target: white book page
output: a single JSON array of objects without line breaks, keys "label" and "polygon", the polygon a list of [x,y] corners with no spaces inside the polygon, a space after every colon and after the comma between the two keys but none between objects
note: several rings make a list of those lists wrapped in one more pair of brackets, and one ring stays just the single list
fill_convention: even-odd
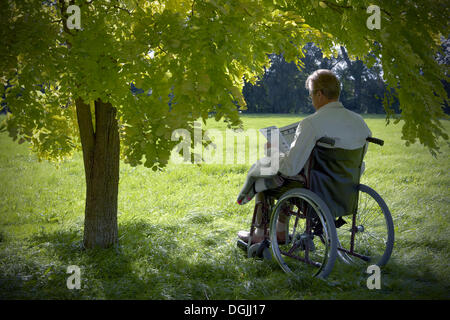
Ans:
[{"label": "white book page", "polygon": [[295,136],[296,130],[300,122],[297,122],[283,127],[279,129],[280,131],[280,132],[289,145],[290,146],[294,140]]},{"label": "white book page", "polygon": [[279,128],[275,126],[270,126],[272,127],[268,127],[260,129],[260,132],[264,135],[268,142],[271,142],[271,135],[276,133],[274,132],[278,132],[279,136],[279,145],[280,151],[284,153],[288,152],[290,148],[290,144],[285,138],[283,134],[280,134],[281,130]]}]

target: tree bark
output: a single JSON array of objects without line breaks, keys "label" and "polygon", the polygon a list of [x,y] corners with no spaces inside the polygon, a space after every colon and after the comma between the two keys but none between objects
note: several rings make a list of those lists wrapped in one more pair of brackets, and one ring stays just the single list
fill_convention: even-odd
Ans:
[{"label": "tree bark", "polygon": [[100,100],[95,101],[95,130],[93,124],[90,106],[77,98],[76,103],[77,115],[83,154],[86,182],[86,191],[84,237],[83,242],[85,248],[92,248],[96,247],[107,248],[118,242],[117,207],[119,174],[119,164],[120,146],[116,110],[110,103],[105,103]]}]

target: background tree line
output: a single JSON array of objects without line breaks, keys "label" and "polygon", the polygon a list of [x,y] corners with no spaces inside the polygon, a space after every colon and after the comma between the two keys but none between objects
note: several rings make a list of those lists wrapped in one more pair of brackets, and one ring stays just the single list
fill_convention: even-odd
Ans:
[{"label": "background tree line", "polygon": [[[305,82],[308,76],[317,69],[331,69],[336,73],[342,84],[340,100],[347,108],[358,113],[382,114],[386,112],[383,105],[383,98],[389,89],[383,78],[383,71],[380,62],[376,60],[370,68],[359,59],[351,60],[344,46],[339,47],[337,57],[326,58],[320,49],[311,42],[304,47],[305,57],[301,59],[303,65],[299,69],[294,62],[287,63],[282,55],[270,54],[271,66],[265,72],[264,76],[254,85],[246,81],[243,92],[248,108],[244,113],[310,113],[314,112],[309,93],[305,86]],[[449,64],[450,41],[448,38],[443,44],[444,54],[436,58],[440,63]],[[388,107],[395,113],[401,112],[397,97],[393,96],[392,104]],[[446,89],[450,97],[450,87],[449,82],[442,80]],[[447,103],[444,108],[447,114],[450,113],[450,108]]]}]

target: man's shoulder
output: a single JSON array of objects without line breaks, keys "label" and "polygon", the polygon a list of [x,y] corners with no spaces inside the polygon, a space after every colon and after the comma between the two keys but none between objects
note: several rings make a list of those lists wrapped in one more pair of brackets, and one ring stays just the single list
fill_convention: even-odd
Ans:
[{"label": "man's shoulder", "polygon": [[302,124],[305,123],[311,124],[311,123],[317,119],[319,114],[316,112],[311,114],[310,114],[304,118],[301,122]]},{"label": "man's shoulder", "polygon": [[365,123],[364,118],[359,114],[353,111],[348,109],[341,103],[338,107],[327,108],[319,111],[309,115],[301,121],[302,125],[309,125],[314,127],[324,122],[329,124],[329,121],[340,121],[344,118],[349,119],[354,119],[354,121],[359,122]]},{"label": "man's shoulder", "polygon": [[347,108],[341,102],[341,107],[339,108],[335,108],[327,110],[330,112],[329,114],[331,117],[333,113],[338,113],[345,114],[346,117],[350,117],[356,119],[360,121],[365,122],[363,117],[359,114]]},{"label": "man's shoulder", "polygon": [[364,120],[362,116],[360,116],[362,115],[351,110],[344,107],[343,109],[346,111],[344,112],[346,112],[354,117],[358,118],[359,119]]},{"label": "man's shoulder", "polygon": [[343,126],[349,129],[353,128],[364,129],[368,127],[363,117],[359,114],[346,108],[342,105],[339,107],[329,108],[313,114],[303,119],[310,125],[310,126],[321,132],[324,131],[328,132],[332,127],[339,128]]},{"label": "man's shoulder", "polygon": [[311,114],[306,117],[299,123],[299,127],[303,128],[308,127],[308,128],[312,128],[314,127],[313,122],[315,121],[315,117],[316,113],[312,114]]}]

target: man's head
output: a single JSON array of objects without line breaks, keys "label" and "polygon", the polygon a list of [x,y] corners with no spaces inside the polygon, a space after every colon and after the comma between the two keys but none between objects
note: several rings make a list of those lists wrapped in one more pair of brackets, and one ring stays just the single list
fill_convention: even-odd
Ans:
[{"label": "man's head", "polygon": [[323,69],[318,69],[307,78],[305,86],[309,91],[313,106],[317,110],[329,102],[338,101],[340,93],[340,84],[339,80],[336,76],[331,70]]}]

